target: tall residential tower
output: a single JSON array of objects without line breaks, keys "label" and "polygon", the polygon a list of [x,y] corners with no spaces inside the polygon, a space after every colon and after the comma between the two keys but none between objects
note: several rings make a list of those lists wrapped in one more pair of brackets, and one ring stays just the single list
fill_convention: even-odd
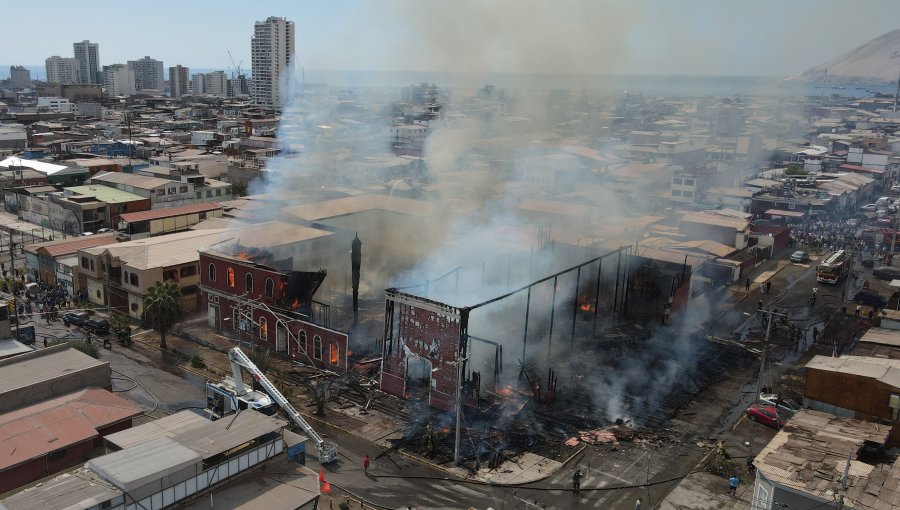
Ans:
[{"label": "tall residential tower", "polygon": [[283,18],[269,16],[268,20],[255,22],[254,34],[251,40],[251,56],[252,70],[251,95],[254,103],[280,108],[287,92],[286,88],[292,69],[295,50],[295,40],[294,23]]},{"label": "tall residential tower", "polygon": [[164,69],[163,62],[152,58],[147,55],[139,60],[127,62],[128,68],[134,72],[136,90],[153,90],[164,91]]},{"label": "tall residential tower", "polygon": [[174,98],[179,98],[183,95],[190,94],[189,68],[178,65],[173,67],[169,67],[169,84],[170,96]]},{"label": "tall residential tower", "polygon": [[73,43],[74,57],[79,62],[80,83],[87,84],[102,84],[98,54],[99,52],[97,43],[92,43],[88,40]]}]

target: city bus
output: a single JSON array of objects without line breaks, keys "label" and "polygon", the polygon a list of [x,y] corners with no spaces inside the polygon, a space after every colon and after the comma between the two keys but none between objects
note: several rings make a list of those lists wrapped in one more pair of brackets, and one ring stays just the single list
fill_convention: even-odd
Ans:
[{"label": "city bus", "polygon": [[817,280],[820,283],[830,284],[834,285],[842,278],[846,275],[849,270],[849,265],[846,254],[844,250],[839,250],[827,257],[822,263],[818,265],[816,272]]}]

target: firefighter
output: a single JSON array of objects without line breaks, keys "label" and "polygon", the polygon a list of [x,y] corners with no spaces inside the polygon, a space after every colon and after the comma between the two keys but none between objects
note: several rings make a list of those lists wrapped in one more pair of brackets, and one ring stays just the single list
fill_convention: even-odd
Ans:
[{"label": "firefighter", "polygon": [[580,494],[580,483],[582,476],[580,469],[577,469],[573,475],[572,478],[573,487],[573,491],[576,495]]}]

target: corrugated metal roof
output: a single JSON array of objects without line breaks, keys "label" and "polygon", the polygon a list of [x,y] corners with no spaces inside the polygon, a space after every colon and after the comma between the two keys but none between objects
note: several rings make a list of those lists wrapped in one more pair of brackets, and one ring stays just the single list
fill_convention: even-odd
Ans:
[{"label": "corrugated metal roof", "polygon": [[157,267],[166,267],[183,264],[199,260],[199,249],[216,243],[222,240],[228,231],[223,229],[209,229],[211,230],[188,231],[124,242],[113,245],[91,248],[82,251],[94,255],[100,255],[108,251],[112,257],[119,258],[125,264],[139,270]]},{"label": "corrugated metal roof", "polygon": [[234,417],[228,417],[212,422],[206,427],[188,430],[173,437],[178,443],[202,455],[206,459],[227,451],[259,437],[282,429],[287,426],[286,422],[255,412],[241,412]]},{"label": "corrugated metal roof", "polygon": [[161,437],[139,445],[90,460],[87,464],[91,469],[118,488],[126,492],[132,491],[143,486],[152,481],[160,479],[168,475],[179,471],[189,466],[201,463],[201,456],[196,452],[177,443],[171,439],[165,437]]},{"label": "corrugated metal roof", "polygon": [[0,416],[0,471],[63,448],[86,441],[98,436],[97,429],[115,424],[138,415],[142,412],[141,408],[103,389],[92,388],[13,411]]},{"label": "corrugated metal roof", "polygon": [[900,347],[900,331],[896,330],[881,328],[870,328],[859,340],[860,343],[870,343]]},{"label": "corrugated metal roof", "polygon": [[115,172],[100,173],[91,178],[91,182],[108,182],[130,186],[137,188],[150,190],[174,184],[183,184],[179,181],[171,180],[153,177],[142,176],[134,174]]},{"label": "corrugated metal roof", "polygon": [[35,384],[51,380],[57,377],[99,366],[109,366],[108,362],[102,362],[67,346],[60,346],[41,350],[13,357],[0,361],[0,394],[22,390]]},{"label": "corrugated metal roof", "polygon": [[37,487],[33,487],[12,495],[0,502],[0,509],[7,510],[54,510],[58,509],[75,510],[84,510],[95,507],[101,503],[122,495],[122,492],[102,482],[91,475],[89,471],[82,469],[74,474],[66,473]]},{"label": "corrugated metal roof", "polygon": [[222,209],[222,205],[216,202],[192,204],[182,206],[144,211],[129,213],[121,214],[122,221],[131,222],[145,221],[164,218]]},{"label": "corrugated metal roof", "polygon": [[67,191],[86,196],[92,197],[99,201],[114,204],[148,200],[148,198],[107,186],[101,185],[86,185],[84,186],[75,186],[66,188]]},{"label": "corrugated metal roof", "polygon": [[308,221],[312,221],[358,213],[376,209],[408,215],[428,215],[435,211],[430,203],[418,200],[380,195],[359,195],[320,202],[305,204],[284,208],[283,212]]},{"label": "corrugated metal roof", "polygon": [[25,247],[25,251],[35,253],[44,253],[52,257],[56,257],[61,255],[74,254],[79,250],[99,246],[116,243],[116,239],[112,233],[106,234],[98,234],[90,236],[75,237],[71,238],[33,244]]},{"label": "corrugated metal roof", "polygon": [[192,429],[205,427],[210,423],[208,419],[196,413],[186,410],[132,428],[109,435],[104,438],[106,442],[120,448],[129,448],[162,437],[167,437],[171,438]]}]

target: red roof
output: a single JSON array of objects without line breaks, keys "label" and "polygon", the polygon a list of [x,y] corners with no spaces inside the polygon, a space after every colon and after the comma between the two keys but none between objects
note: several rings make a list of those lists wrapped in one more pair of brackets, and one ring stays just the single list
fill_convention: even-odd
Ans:
[{"label": "red roof", "polygon": [[140,407],[108,391],[98,388],[90,388],[0,415],[0,470],[4,470],[54,451],[90,440],[98,436],[98,430],[137,416],[143,412]]},{"label": "red roof", "polygon": [[26,251],[35,252],[43,249],[49,256],[54,257],[62,255],[75,254],[80,250],[110,244],[117,242],[113,234],[110,233],[106,234],[98,234],[89,236],[77,237],[66,239],[35,244],[26,247]]},{"label": "red roof", "polygon": [[204,203],[192,204],[182,206],[129,213],[121,214],[122,221],[129,222],[135,222],[166,218],[209,211],[222,209],[222,205],[217,202],[208,202]]},{"label": "red roof", "polygon": [[866,167],[858,165],[848,164],[843,164],[838,168],[855,172],[869,173],[874,174],[883,174],[884,170],[882,169]]}]

